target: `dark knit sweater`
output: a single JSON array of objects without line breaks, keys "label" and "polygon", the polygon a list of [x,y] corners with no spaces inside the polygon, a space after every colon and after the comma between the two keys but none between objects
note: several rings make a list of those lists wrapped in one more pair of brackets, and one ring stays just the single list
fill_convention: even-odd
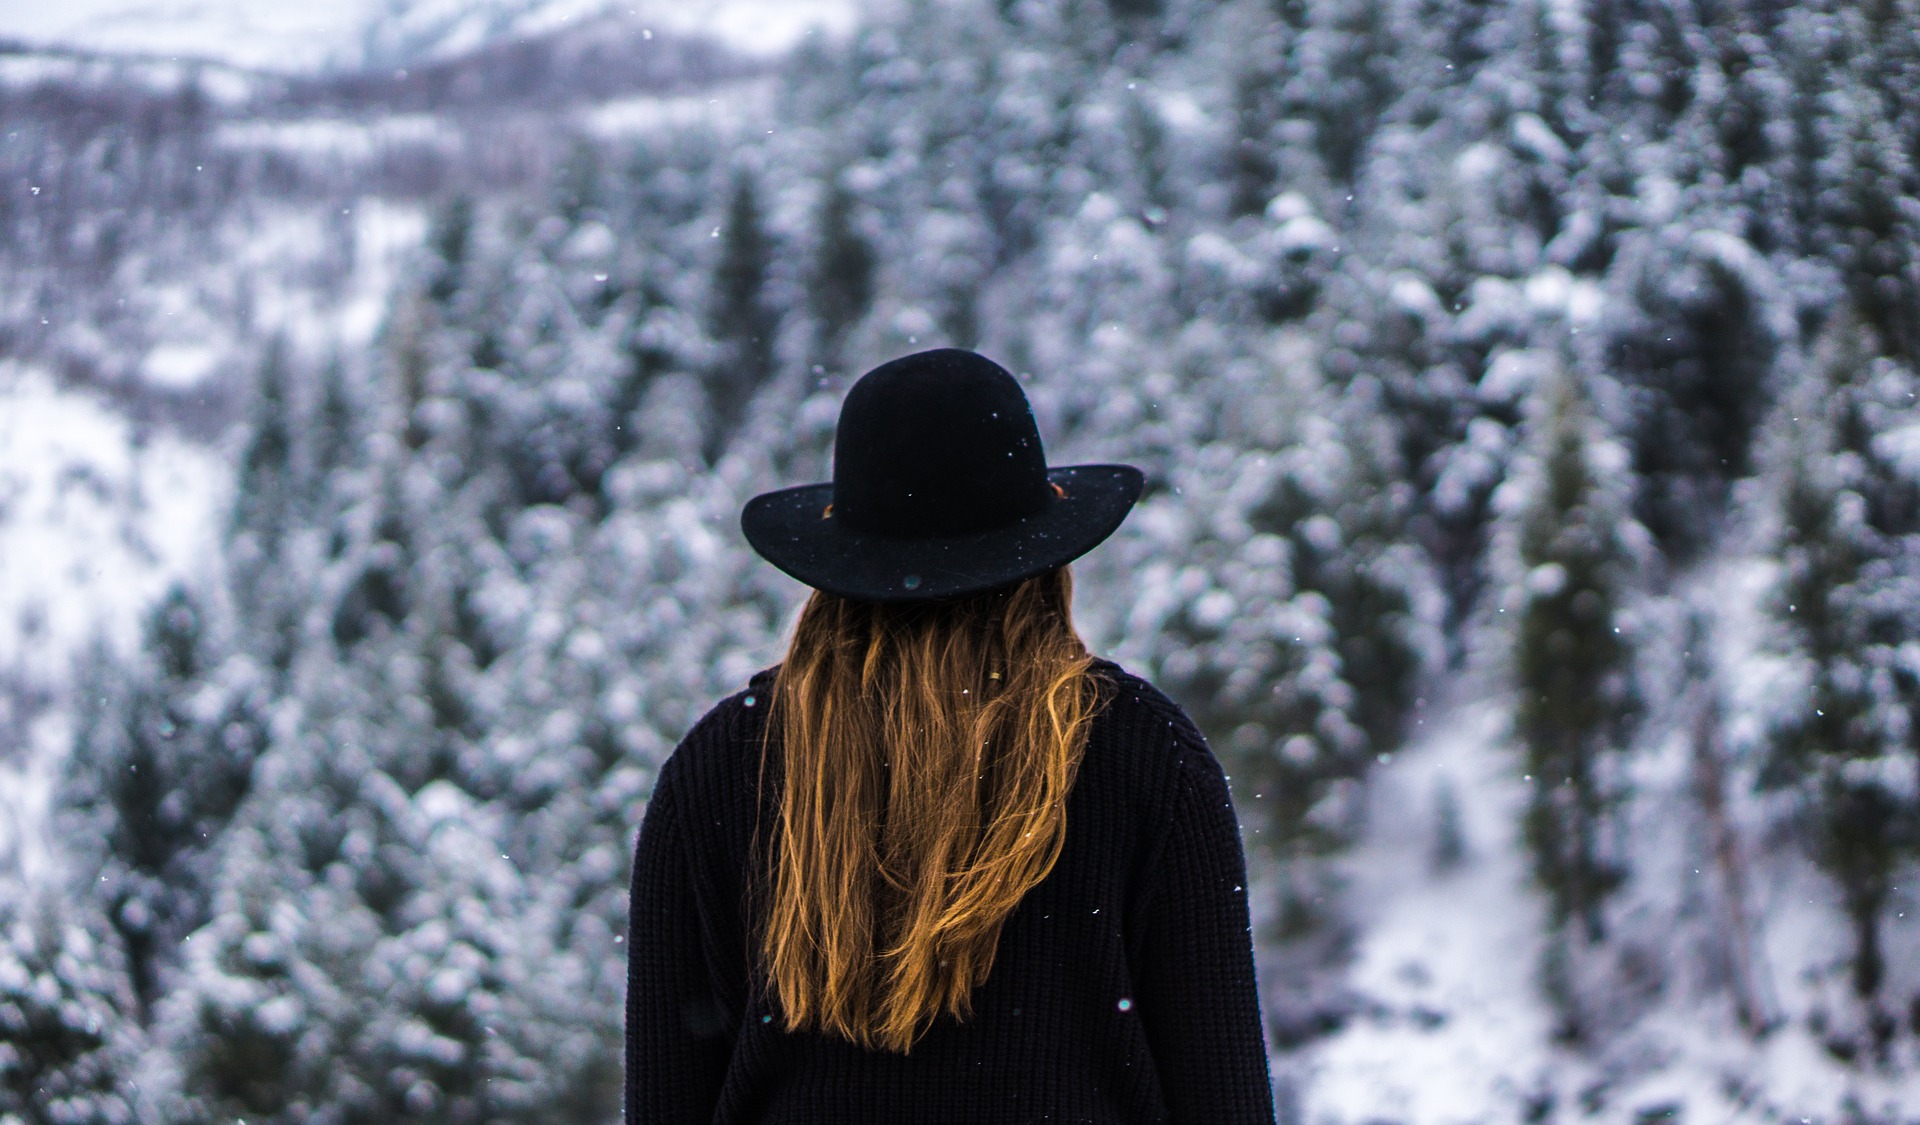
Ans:
[{"label": "dark knit sweater", "polygon": [[1105,698],[1067,804],[1066,839],[1058,863],[1007,918],[990,974],[973,996],[974,1015],[964,1024],[942,1014],[906,1056],[870,1051],[818,1033],[784,1033],[759,969],[743,905],[755,817],[772,826],[780,788],[777,743],[769,748],[760,808],[755,807],[760,732],[772,679],[765,671],[699,721],[662,768],[640,829],[633,871],[626,1020],[626,1118],[630,1125],[888,1125],[1169,1122],[1184,1125],[1272,1123],[1274,1112],[1254,973],[1241,839],[1221,767],[1183,711],[1151,685],[1104,660],[1095,667]]}]

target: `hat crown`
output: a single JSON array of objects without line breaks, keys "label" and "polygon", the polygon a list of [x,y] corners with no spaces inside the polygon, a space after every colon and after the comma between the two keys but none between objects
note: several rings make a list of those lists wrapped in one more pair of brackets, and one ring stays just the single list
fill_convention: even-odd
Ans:
[{"label": "hat crown", "polygon": [[996,363],[969,350],[945,348],[908,355],[874,368],[853,385],[842,405],[835,441],[833,488],[833,518],[861,531],[900,536],[962,535],[1003,526],[1044,510],[1052,498],[1043,448],[1028,401],[1015,378]]}]

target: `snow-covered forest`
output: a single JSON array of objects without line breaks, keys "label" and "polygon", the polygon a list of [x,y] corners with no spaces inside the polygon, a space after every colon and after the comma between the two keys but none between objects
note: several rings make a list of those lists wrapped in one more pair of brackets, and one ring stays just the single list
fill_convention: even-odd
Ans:
[{"label": "snow-covered forest", "polygon": [[866,367],[924,346],[975,346],[1021,375],[1055,462],[1126,460],[1148,471],[1148,494],[1113,540],[1075,566],[1078,620],[1093,647],[1155,680],[1192,713],[1228,770],[1248,849],[1269,1049],[1281,1122],[1912,1122],[1920,1112],[1920,8],[1920,4],[1916,0],[893,0],[771,58],[614,14],[364,65],[287,71],[66,49],[0,49],[0,1123],[617,1122],[628,855],[657,767],[704,708],[776,658],[804,590],[750,554],[735,521],[756,491],[826,478],[839,396]]}]

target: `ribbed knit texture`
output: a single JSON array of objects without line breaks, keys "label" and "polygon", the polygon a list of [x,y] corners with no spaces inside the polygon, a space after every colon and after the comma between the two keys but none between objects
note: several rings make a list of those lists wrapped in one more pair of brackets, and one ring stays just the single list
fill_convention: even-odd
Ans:
[{"label": "ribbed knit texture", "polygon": [[701,719],[662,768],[639,833],[633,870],[626,1021],[626,1118],[630,1125],[1025,1125],[1031,1123],[1234,1125],[1275,1121],[1254,973],[1242,843],[1222,770],[1199,733],[1178,706],[1146,682],[1103,660],[1095,665],[1105,698],[1067,805],[1066,839],[1059,863],[1007,919],[990,975],[974,994],[974,1014],[963,1024],[943,1014],[905,1056],[873,1052],[817,1033],[783,1033],[752,943],[745,903],[756,814],[764,843],[776,819],[781,779],[777,741],[768,747],[762,780],[760,738],[773,678],[764,671]]}]

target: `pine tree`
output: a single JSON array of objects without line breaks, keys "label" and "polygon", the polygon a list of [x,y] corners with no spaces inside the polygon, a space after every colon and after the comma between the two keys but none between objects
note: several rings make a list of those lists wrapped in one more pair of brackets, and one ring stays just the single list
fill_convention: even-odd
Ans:
[{"label": "pine tree", "polygon": [[1786,89],[1785,119],[1781,124],[1786,141],[1780,162],[1780,175],[1788,201],[1782,221],[1782,241],[1791,252],[1802,258],[1816,256],[1827,248],[1817,221],[1822,190],[1821,165],[1825,144],[1823,110],[1839,60],[1830,57],[1830,13],[1798,5],[1787,12],[1777,35]]},{"label": "pine tree", "polygon": [[336,649],[348,650],[372,634],[399,629],[414,606],[416,537],[408,519],[409,513],[400,483],[401,470],[384,467],[374,502],[378,512],[370,543],[365,544],[345,563],[355,571],[334,603],[329,626]]},{"label": "pine tree", "polygon": [[601,203],[601,156],[597,146],[583,139],[574,141],[554,178],[552,210],[570,224],[578,224]]},{"label": "pine tree", "polygon": [[1622,841],[1610,838],[1610,822],[1627,796],[1621,766],[1643,704],[1632,670],[1633,650],[1621,622],[1638,560],[1635,529],[1617,484],[1623,466],[1607,459],[1619,449],[1603,440],[1576,375],[1563,370],[1542,386],[1530,428],[1531,465],[1511,482],[1501,548],[1507,571],[1511,670],[1515,699],[1513,721],[1530,787],[1522,831],[1536,878],[1547,895],[1554,930],[1576,925],[1589,944],[1605,939],[1605,902],[1627,878]]},{"label": "pine tree", "polygon": [[79,922],[71,909],[45,890],[35,891],[0,880],[0,1121],[12,1125],[132,1125],[137,1119],[132,1083],[137,1044],[134,1005],[115,947]]},{"label": "pine tree", "polygon": [[292,474],[294,459],[292,376],[286,340],[277,336],[267,342],[255,380],[254,400],[249,413],[248,435],[235,482],[235,502],[232,517],[232,531],[250,536],[263,560],[272,560],[295,518]]},{"label": "pine tree", "polygon": [[334,475],[360,468],[364,428],[358,414],[356,394],[345,361],[334,355],[320,368],[317,393],[305,425],[304,455],[299,462],[299,504],[311,527],[319,527],[338,514],[329,508],[338,504],[340,481]]},{"label": "pine tree", "polygon": [[134,999],[143,1015],[163,992],[181,940],[205,919],[221,835],[250,788],[254,761],[265,742],[267,695],[261,676],[245,658],[223,659],[209,636],[200,600],[175,585],[149,614],[143,649],[130,668],[99,651],[82,671],[81,712],[60,788],[60,814],[73,839],[87,842],[75,850],[80,886],[100,904],[123,946]]},{"label": "pine tree", "polygon": [[1296,53],[1305,61],[1289,85],[1297,106],[1313,124],[1315,145],[1329,178],[1338,185],[1353,185],[1360,176],[1370,141],[1398,91],[1395,69],[1399,43],[1394,24],[1397,5],[1391,0],[1322,0],[1309,6],[1314,16]]},{"label": "pine tree", "polygon": [[859,230],[856,220],[856,199],[839,175],[828,179],[816,218],[815,249],[808,293],[809,306],[815,321],[815,363],[829,371],[839,371],[847,333],[866,315],[874,299],[878,261],[876,252]]},{"label": "pine tree", "polygon": [[1391,483],[1391,443],[1360,395],[1340,406],[1309,388],[1291,387],[1296,399],[1276,397],[1267,409],[1316,417],[1276,450],[1236,450],[1221,442],[1177,477],[1182,493],[1213,498],[1179,522],[1161,525],[1171,537],[1137,560],[1156,592],[1135,609],[1126,644],[1144,649],[1156,681],[1190,712],[1227,767],[1252,849],[1280,875],[1277,939],[1327,938],[1340,911],[1325,861],[1350,847],[1358,830],[1356,795],[1371,764],[1400,746],[1433,651],[1437,596],[1429,566],[1398,537],[1412,493]]},{"label": "pine tree", "polygon": [[1442,776],[1436,780],[1432,794],[1434,833],[1429,859],[1432,869],[1437,873],[1444,873],[1460,867],[1468,859],[1468,849],[1458,795],[1450,779]]},{"label": "pine tree", "polygon": [[428,297],[443,305],[452,301],[463,285],[474,221],[474,207],[470,197],[463,194],[456,196],[437,214],[428,240],[434,256],[427,287]]},{"label": "pine tree", "polygon": [[1273,131],[1281,112],[1281,84],[1274,70],[1280,61],[1270,34],[1252,43],[1239,61],[1231,86],[1233,128],[1226,160],[1228,181],[1231,186],[1229,206],[1231,215],[1244,216],[1261,214],[1273,194],[1278,168]]},{"label": "pine tree", "polygon": [[1123,121],[1125,150],[1130,158],[1131,179],[1136,186],[1137,198],[1133,200],[1139,217],[1151,227],[1160,227],[1166,223],[1178,205],[1175,193],[1173,162],[1168,129],[1159,112],[1137,89],[1129,90],[1124,102]]},{"label": "pine tree", "polygon": [[601,1008],[578,1003],[585,967],[546,938],[549,915],[504,847],[500,809],[475,800],[446,776],[420,783],[423,710],[393,644],[386,644],[387,665],[361,654],[358,664],[317,674],[305,693],[306,726],[287,732],[264,767],[261,795],[231,839],[211,921],[197,932],[179,982],[161,1006],[156,1033],[180,1074],[167,1097],[166,1120],[184,1123],[235,1118],[290,1125],[324,1114],[347,1123],[398,1120],[598,1123],[614,1110],[592,1035]]},{"label": "pine tree", "polygon": [[1821,182],[1816,211],[1827,255],[1837,269],[1854,312],[1878,335],[1882,347],[1911,366],[1920,366],[1920,165],[1914,155],[1915,142],[1899,133],[1904,101],[1920,90],[1898,88],[1913,77],[1884,73],[1886,54],[1912,42],[1913,28],[1874,28],[1869,5],[1845,21],[1851,61],[1837,77],[1832,95],[1827,99],[1826,152],[1817,173]]},{"label": "pine tree", "polygon": [[1903,650],[1920,631],[1920,575],[1914,571],[1913,546],[1920,543],[1920,490],[1888,457],[1883,435],[1898,425],[1912,425],[1915,375],[1877,354],[1878,342],[1871,327],[1842,310],[1824,332],[1810,370],[1778,419],[1774,490],[1781,571],[1770,607],[1804,681],[1804,693],[1773,724],[1760,784],[1797,793],[1814,862],[1838,884],[1854,938],[1852,983],[1860,998],[1873,998],[1885,973],[1879,933],[1895,870],[1913,848],[1920,811],[1909,748],[1917,695]]},{"label": "pine tree", "polygon": [[290,573],[289,541],[306,522],[294,431],[296,405],[292,400],[292,376],[286,341],[279,336],[269,340],[257,377],[254,403],[250,411],[247,441],[237,474],[227,549],[230,587],[242,618],[249,622],[259,654],[271,666],[283,672],[291,665],[298,637],[304,591]]},{"label": "pine tree", "polygon": [[735,173],[719,232],[720,248],[708,301],[709,333],[720,347],[707,379],[713,421],[704,446],[708,462],[714,461],[742,421],[753,395],[773,377],[779,316],[767,288],[774,247],[764,227],[755,176],[744,170]]},{"label": "pine tree", "polygon": [[1738,827],[1728,812],[1727,752],[1723,744],[1721,688],[1709,650],[1711,636],[1708,616],[1698,608],[1689,613],[1681,669],[1688,686],[1684,697],[1693,713],[1689,735],[1693,795],[1704,830],[1704,851],[1713,868],[1718,893],[1717,930],[1714,944],[1724,962],[1724,973],[1737,1018],[1748,1033],[1758,1038],[1774,1023],[1765,968],[1755,951],[1753,925],[1747,892],[1748,875]]},{"label": "pine tree", "polygon": [[1626,386],[1633,416],[1631,435],[1635,471],[1643,483],[1636,500],[1636,515],[1675,561],[1690,562],[1711,546],[1733,482],[1752,473],[1752,438],[1774,392],[1773,367],[1783,343],[1770,304],[1770,270],[1752,247],[1724,231],[1699,230],[1686,237],[1675,230],[1641,238],[1617,260],[1617,272],[1625,273],[1629,299],[1611,304],[1603,328],[1608,367]]}]

